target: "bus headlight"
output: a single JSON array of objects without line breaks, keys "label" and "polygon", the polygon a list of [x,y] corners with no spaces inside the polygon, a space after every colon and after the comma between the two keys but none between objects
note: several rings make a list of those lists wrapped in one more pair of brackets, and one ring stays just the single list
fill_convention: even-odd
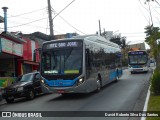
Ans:
[{"label": "bus headlight", "polygon": [[42,79],[41,78],[41,83],[45,84],[44,83],[44,80]]},{"label": "bus headlight", "polygon": [[42,84],[43,84],[47,85],[43,77],[41,77],[41,80],[40,80]]},{"label": "bus headlight", "polygon": [[84,78],[80,78],[77,82],[77,85],[79,85],[83,83],[84,82]]}]

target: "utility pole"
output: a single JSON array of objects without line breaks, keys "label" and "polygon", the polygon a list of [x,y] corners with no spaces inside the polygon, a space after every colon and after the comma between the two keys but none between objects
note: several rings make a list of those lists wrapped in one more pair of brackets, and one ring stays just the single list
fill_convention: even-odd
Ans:
[{"label": "utility pole", "polygon": [[50,0],[48,0],[48,9],[49,19],[50,31],[50,35],[53,36],[54,36],[53,25],[52,15],[51,6]]}]

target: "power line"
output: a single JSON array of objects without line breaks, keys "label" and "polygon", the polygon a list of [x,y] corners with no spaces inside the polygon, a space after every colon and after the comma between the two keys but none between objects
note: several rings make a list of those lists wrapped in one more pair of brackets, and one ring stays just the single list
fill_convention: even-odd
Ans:
[{"label": "power line", "polygon": [[155,1],[160,7],[160,3],[156,0]]},{"label": "power line", "polygon": [[39,19],[26,23],[20,25],[8,27],[8,28],[12,28],[22,26],[32,23],[40,21],[44,19],[48,19],[46,18],[42,18],[40,19]]},{"label": "power line", "polygon": [[54,35],[53,31],[54,33],[53,28],[53,19],[66,9],[68,7],[72,4],[75,0],[74,0],[71,2],[64,8],[58,13],[56,14],[58,15],[55,15],[52,19],[51,9],[50,0],[48,0],[48,5],[49,17],[50,31],[50,35]]},{"label": "power line", "polygon": [[[139,9],[140,11],[148,23],[150,24],[150,22],[146,17],[140,8]],[[149,10],[143,6],[143,3],[142,5],[141,0],[139,0],[141,6],[146,10],[147,10],[148,13],[149,11]]]},{"label": "power line", "polygon": [[60,16],[58,16],[62,19],[70,26],[81,33],[86,35],[86,34],[78,29],[72,25],[70,23]]},{"label": "power line", "polygon": [[10,16],[9,18],[21,16],[29,14],[40,11],[46,9],[46,7],[44,8],[33,11],[25,13],[24,13],[17,15]]},{"label": "power line", "polygon": [[151,20],[152,25],[153,27],[153,25],[152,12],[151,11],[149,2],[148,1],[149,11],[149,12]]},{"label": "power line", "polygon": [[[60,18],[70,26],[81,33],[85,35],[86,35],[86,34],[78,29],[72,25],[62,17],[63,16],[58,15]],[[57,13],[53,8],[52,9]]]},{"label": "power line", "polygon": [[[27,26],[38,28],[41,28],[45,29],[47,28],[39,26],[31,25],[28,24]],[[15,21],[10,21],[10,22],[18,24],[22,24],[23,23],[13,22]]]},{"label": "power line", "polygon": [[64,32],[67,32],[65,30],[60,27],[56,25],[55,26]]},{"label": "power line", "polygon": [[[62,12],[74,2],[76,0],[73,0],[73,1],[68,4],[68,5],[55,15],[52,19],[53,19],[57,16]],[[52,7],[52,9],[53,9],[53,8]]]},{"label": "power line", "polygon": [[[29,12],[17,15],[9,15],[11,16],[7,18],[11,18],[16,17],[22,18],[23,17],[18,17],[20,16],[33,13],[36,12],[46,9],[46,8],[47,7],[43,8]],[[27,25],[31,23],[32,23],[40,21],[44,19],[45,19],[47,18],[43,18],[35,20],[27,18],[24,18],[22,19],[26,19],[33,20],[33,21],[26,23],[14,26],[9,27],[7,28],[12,28],[22,26]],[[37,26],[33,26],[29,25],[29,26],[34,27],[41,28],[43,27]],[[16,23],[14,22],[12,21],[12,23]]]},{"label": "power line", "polygon": [[146,10],[147,10],[148,13],[150,11],[145,7],[143,5],[141,1],[142,0],[139,0],[140,3],[142,7]]},{"label": "power line", "polygon": [[151,6],[156,13],[160,15],[160,14],[151,4]]},{"label": "power line", "polygon": [[139,9],[146,21],[150,24],[149,20],[148,20],[140,8],[139,6]]}]

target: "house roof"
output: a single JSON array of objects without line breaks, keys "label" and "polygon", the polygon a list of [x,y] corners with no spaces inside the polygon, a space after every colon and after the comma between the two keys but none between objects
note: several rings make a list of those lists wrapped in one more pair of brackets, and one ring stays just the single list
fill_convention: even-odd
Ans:
[{"label": "house roof", "polygon": [[21,38],[20,37],[13,34],[9,32],[2,32],[1,35],[2,36],[9,38],[16,42],[21,43],[27,42]]}]

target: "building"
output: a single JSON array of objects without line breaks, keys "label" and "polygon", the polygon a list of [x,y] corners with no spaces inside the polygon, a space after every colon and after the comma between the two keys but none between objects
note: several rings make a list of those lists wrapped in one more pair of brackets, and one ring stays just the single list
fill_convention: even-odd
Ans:
[{"label": "building", "polygon": [[128,45],[129,50],[146,50],[145,43],[136,43],[138,44],[134,44]]},{"label": "building", "polygon": [[34,49],[38,48],[39,46],[38,42],[14,33],[6,32],[2,32],[0,35],[0,87],[2,86],[6,86],[12,82],[16,77],[22,74],[23,74],[34,71],[34,70],[38,70],[39,66],[39,62],[38,61],[36,62],[33,61],[33,53]]}]

